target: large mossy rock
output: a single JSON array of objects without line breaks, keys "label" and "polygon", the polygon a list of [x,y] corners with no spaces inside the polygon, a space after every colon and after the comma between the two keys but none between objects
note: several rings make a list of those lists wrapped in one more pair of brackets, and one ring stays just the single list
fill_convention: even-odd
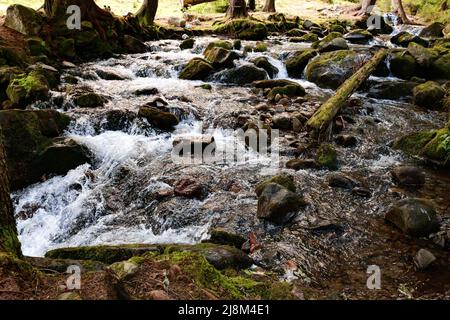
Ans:
[{"label": "large mossy rock", "polygon": [[264,23],[248,19],[234,19],[226,23],[218,26],[217,26],[215,30],[217,33],[221,33],[228,34],[238,39],[247,40],[253,40],[258,41],[267,38],[268,31]]},{"label": "large mossy rock", "polygon": [[29,61],[29,57],[15,48],[12,47],[0,46],[0,65],[4,65],[13,66],[23,67],[27,65]]},{"label": "large mossy rock", "polygon": [[139,108],[138,116],[144,118],[151,124],[157,128],[163,130],[173,130],[175,126],[179,123],[179,119],[173,114],[169,112],[165,111],[152,107],[143,106]]},{"label": "large mossy rock", "polygon": [[431,109],[440,109],[443,104],[443,99],[447,92],[438,83],[431,81],[427,82],[416,86],[413,90],[414,103],[419,106]]},{"label": "large mossy rock", "polygon": [[292,192],[296,193],[296,187],[292,176],[283,174],[280,174],[265,180],[257,184],[255,188],[255,192],[258,197],[261,195],[266,186],[272,183],[275,183],[280,185]]},{"label": "large mossy rock", "polygon": [[25,108],[27,104],[28,104],[37,100],[47,100],[49,97],[49,84],[46,78],[42,72],[36,70],[31,72],[27,75],[23,74],[13,78],[6,90],[6,93],[10,101],[15,105],[21,108]]},{"label": "large mossy rock", "polygon": [[431,203],[425,199],[413,198],[401,200],[394,204],[388,211],[385,216],[385,219],[393,224],[407,234],[419,237],[428,235],[439,230],[440,225],[435,211]]},{"label": "large mossy rock", "polygon": [[323,143],[319,148],[317,153],[316,162],[318,166],[329,169],[330,170],[337,170],[338,168],[338,161],[337,154],[336,150],[331,144]]},{"label": "large mossy rock", "polygon": [[239,59],[239,55],[236,52],[225,49],[221,47],[215,47],[208,50],[206,51],[205,58],[211,63],[213,67],[218,68],[230,68],[234,67],[234,60],[235,60]]},{"label": "large mossy rock", "polygon": [[401,150],[411,155],[415,155],[424,157],[429,160],[437,163],[441,165],[448,165],[450,158],[450,122],[447,127],[437,130],[432,130],[410,133],[396,140],[393,145],[393,148]]},{"label": "large mossy rock", "polygon": [[37,35],[41,29],[43,22],[43,18],[38,12],[31,8],[19,4],[15,4],[10,6],[7,10],[5,19],[4,26],[8,27],[26,35]]},{"label": "large mossy rock", "polygon": [[147,245],[143,244],[112,246],[99,246],[87,247],[65,248],[52,250],[46,253],[45,257],[55,259],[91,260],[110,264],[127,260],[133,257],[141,256],[148,253],[161,254],[170,254],[178,252],[190,252],[200,254],[212,265],[217,269],[227,269],[232,268],[236,269],[247,268],[252,265],[252,259],[247,256],[244,252],[234,247],[223,245],[219,245],[211,243],[202,243],[195,245],[178,245],[174,244],[160,245]]},{"label": "large mossy rock", "polygon": [[267,58],[263,56],[261,56],[252,61],[256,67],[263,69],[267,72],[270,78],[272,78],[276,75],[278,74],[279,70],[278,68],[271,64]]},{"label": "large mossy rock", "polygon": [[119,49],[114,47],[115,41],[103,40],[99,33],[94,29],[83,27],[81,31],[74,32],[71,37],[74,41],[75,49],[78,56],[84,59],[92,59],[107,58],[113,55],[114,49]]},{"label": "large mossy rock", "polygon": [[101,107],[105,104],[106,100],[105,98],[98,94],[94,92],[83,92],[85,93],[78,94],[74,97],[73,102],[74,100],[75,105],[81,108],[94,108]]},{"label": "large mossy rock", "polygon": [[450,79],[450,51],[447,52],[449,53],[443,54],[438,58],[432,62],[430,70],[431,75],[435,78],[438,79]]},{"label": "large mossy rock", "polygon": [[444,35],[443,31],[445,27],[445,25],[439,22],[434,22],[421,30],[419,34],[420,37],[431,38],[437,38],[444,37]]},{"label": "large mossy rock", "polygon": [[204,80],[211,74],[214,69],[211,64],[207,61],[203,59],[199,58],[194,58],[189,61],[187,65],[184,67],[179,76],[180,79],[191,80]]},{"label": "large mossy rock", "polygon": [[439,57],[439,54],[435,51],[431,49],[425,47],[419,44],[413,42],[408,45],[408,52],[415,60],[419,66],[425,69],[429,68],[433,62],[434,61]]},{"label": "large mossy rock", "polygon": [[355,72],[358,65],[358,62],[364,55],[355,52],[350,50],[340,50],[322,54],[313,60],[307,65],[306,72],[306,76],[307,80],[315,83],[322,88],[327,88],[336,89]]},{"label": "large mossy rock", "polygon": [[289,85],[281,87],[275,87],[271,89],[267,96],[268,100],[273,101],[274,101],[277,96],[278,95],[282,96],[293,97],[304,96],[306,93],[305,89],[300,85],[298,84],[294,84],[296,85]]},{"label": "large mossy rock", "polygon": [[222,40],[218,40],[216,41],[210,42],[205,49],[203,53],[206,57],[207,56],[209,51],[215,48],[222,48],[228,50],[232,50],[233,48],[233,44],[229,41]]},{"label": "large mossy rock", "polygon": [[253,65],[249,65],[245,64],[247,65],[243,65],[230,69],[224,70],[215,74],[214,78],[219,81],[230,84],[242,85],[249,84],[255,81],[268,79],[268,76],[265,70],[257,67]]},{"label": "large mossy rock", "polygon": [[16,190],[40,181],[43,175],[60,174],[65,174],[67,171],[87,162],[90,156],[87,149],[78,145],[72,140],[62,140],[58,138],[67,127],[70,121],[69,117],[54,110],[37,110],[35,111],[11,110],[0,111],[0,125],[2,129],[4,139],[3,140],[7,156],[11,189]]},{"label": "large mossy rock", "polygon": [[414,57],[409,54],[405,52],[403,53],[394,53],[390,55],[390,68],[392,75],[399,78],[408,80],[412,78],[413,76],[417,75],[417,65]]},{"label": "large mossy rock", "polygon": [[317,55],[317,52],[314,50],[301,50],[303,51],[298,51],[290,55],[286,61],[286,68],[289,76],[293,78],[302,78],[303,72],[306,67],[308,63],[313,57]]}]

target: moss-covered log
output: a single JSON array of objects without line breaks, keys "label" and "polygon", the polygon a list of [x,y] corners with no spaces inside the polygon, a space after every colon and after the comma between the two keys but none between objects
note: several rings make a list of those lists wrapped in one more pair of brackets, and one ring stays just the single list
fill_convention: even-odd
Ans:
[{"label": "moss-covered log", "polygon": [[0,126],[0,252],[6,252],[15,257],[20,257],[22,256],[20,243],[17,237],[16,223],[13,214],[13,208],[9,193],[9,181],[7,171],[5,151],[4,152],[2,132]]},{"label": "moss-covered log", "polygon": [[387,50],[383,49],[375,54],[372,58],[351,77],[341,85],[333,96],[323,104],[309,120],[307,124],[308,129],[312,137],[318,137],[321,132],[325,131],[344,104],[347,99],[354,93],[376,68],[381,61],[383,61],[387,54]]}]

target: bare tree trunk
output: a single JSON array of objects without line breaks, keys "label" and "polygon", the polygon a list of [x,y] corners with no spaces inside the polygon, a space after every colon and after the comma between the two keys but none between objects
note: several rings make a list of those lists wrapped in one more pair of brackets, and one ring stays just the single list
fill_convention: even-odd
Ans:
[{"label": "bare tree trunk", "polygon": [[377,0],[362,0],[361,4],[361,8],[357,14],[358,15],[362,16],[369,15],[372,10],[372,8],[371,7],[375,5]]},{"label": "bare tree trunk", "polygon": [[249,0],[248,2],[248,6],[249,10],[254,11],[255,11],[256,7],[256,1],[254,0]]},{"label": "bare tree trunk", "polygon": [[136,12],[136,17],[137,17],[140,24],[144,26],[148,26],[153,24],[156,14],[158,7],[158,0],[144,0],[144,1],[141,7],[137,13]]},{"label": "bare tree trunk", "polygon": [[263,10],[265,12],[276,12],[275,4],[275,0],[266,0]]},{"label": "bare tree trunk", "polygon": [[16,222],[14,218],[12,204],[9,192],[9,181],[7,171],[5,150],[3,144],[3,138],[0,127],[0,252],[7,252],[16,257],[22,257],[21,246],[17,236]]},{"label": "bare tree trunk", "polygon": [[398,14],[400,17],[402,21],[402,23],[406,24],[410,24],[411,22],[407,16],[406,14],[401,0],[393,0],[394,10],[394,12]]},{"label": "bare tree trunk", "polygon": [[226,16],[228,18],[234,19],[235,18],[243,18],[248,17],[248,13],[246,1],[244,0],[230,0],[230,5],[227,11]]}]

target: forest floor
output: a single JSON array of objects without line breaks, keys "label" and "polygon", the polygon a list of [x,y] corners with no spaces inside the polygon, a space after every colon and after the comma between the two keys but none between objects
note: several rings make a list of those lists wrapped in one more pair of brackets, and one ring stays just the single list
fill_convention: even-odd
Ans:
[{"label": "forest floor", "polygon": [[[336,18],[352,20],[356,18],[352,15],[347,12],[356,6],[354,3],[343,0],[333,0],[328,2],[319,0],[305,0],[301,1],[293,0],[276,0],[276,6],[278,12],[310,19],[314,21],[319,21]],[[97,2],[100,7],[109,6],[113,12],[119,15],[125,15],[129,12],[136,12],[140,6],[141,0],[126,1],[128,0],[98,0]],[[168,17],[181,17],[183,14],[177,0],[159,0],[159,5],[157,15],[157,20],[166,21]],[[227,0],[219,0],[214,3],[209,3],[196,6],[189,10],[188,13],[195,14],[203,14],[213,18],[222,16],[224,13],[212,14],[216,7]],[[439,18],[433,12],[437,10],[433,0],[426,4],[430,7],[425,9],[416,16],[412,17],[412,20],[418,23],[425,23],[429,21],[430,17],[444,21],[449,21],[444,17],[445,13]],[[6,10],[11,4],[18,3],[37,9],[42,5],[43,0],[0,0],[0,15],[4,14]],[[404,0],[406,9],[409,14],[413,11],[418,10],[415,4],[416,0]],[[263,0],[256,0],[257,12],[253,13],[256,17],[268,15],[261,12],[264,2]],[[388,11],[390,1],[384,0],[379,1],[380,10],[384,11]]]}]

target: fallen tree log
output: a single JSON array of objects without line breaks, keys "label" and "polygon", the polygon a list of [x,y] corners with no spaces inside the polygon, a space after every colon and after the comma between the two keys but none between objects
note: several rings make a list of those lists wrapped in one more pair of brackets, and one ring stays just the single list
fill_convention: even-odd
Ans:
[{"label": "fallen tree log", "polygon": [[310,136],[318,138],[322,132],[326,131],[332,121],[347,100],[375,70],[380,62],[385,58],[388,52],[386,49],[381,49],[363,66],[352,76],[347,80],[337,89],[336,93],[319,108],[307,122],[307,128],[310,133]]}]

